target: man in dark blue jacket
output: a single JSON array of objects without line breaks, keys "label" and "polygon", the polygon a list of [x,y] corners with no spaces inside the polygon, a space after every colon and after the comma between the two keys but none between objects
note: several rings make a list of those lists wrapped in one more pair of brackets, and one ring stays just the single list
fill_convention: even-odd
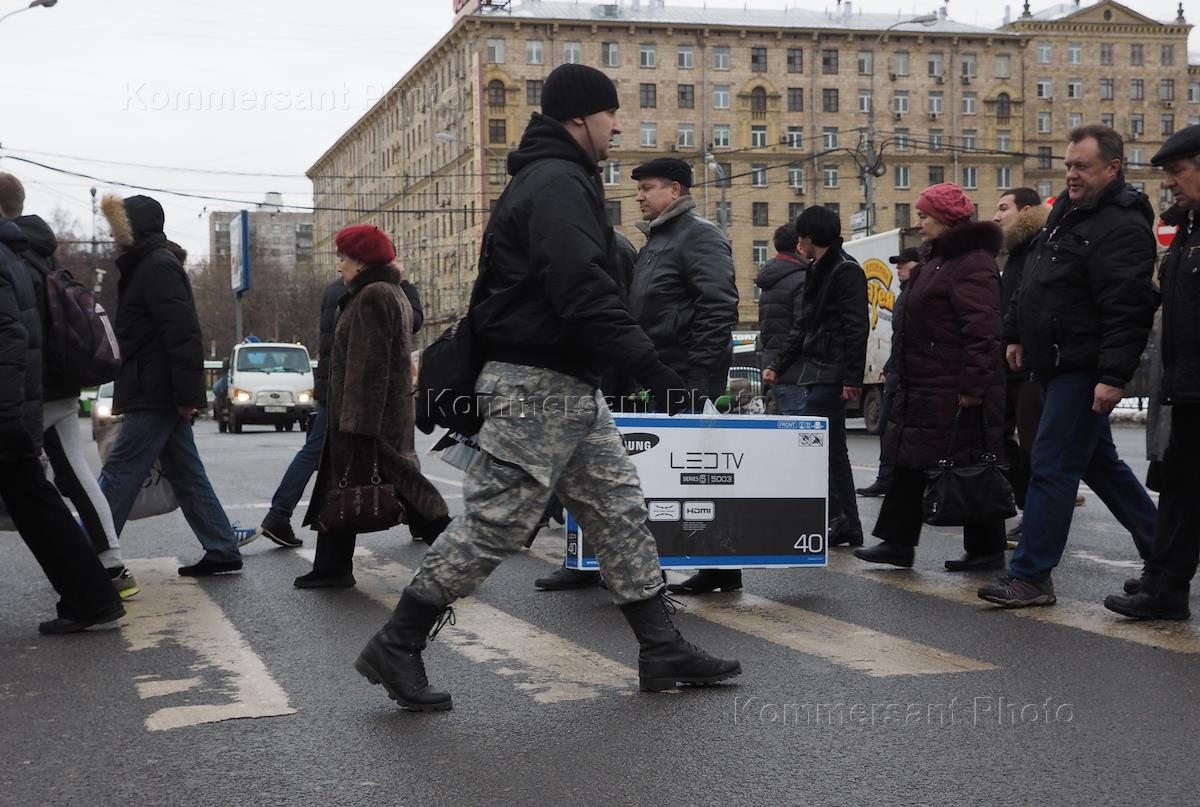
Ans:
[{"label": "man in dark blue jacket", "polygon": [[60,597],[57,618],[38,625],[42,634],[72,633],[118,620],[125,612],[118,595],[103,566],[53,485],[46,479],[39,457],[42,445],[42,345],[43,325],[32,280],[18,256],[29,244],[17,224],[0,215],[0,496],[15,526]]}]

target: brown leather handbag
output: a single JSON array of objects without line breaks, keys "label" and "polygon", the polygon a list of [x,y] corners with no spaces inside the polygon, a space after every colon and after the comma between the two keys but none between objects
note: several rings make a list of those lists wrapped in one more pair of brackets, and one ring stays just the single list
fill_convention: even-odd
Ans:
[{"label": "brown leather handbag", "polygon": [[336,489],[329,492],[317,520],[318,530],[326,533],[360,534],[387,530],[401,523],[405,516],[405,509],[392,484],[383,482],[379,472],[378,444],[373,449],[372,473],[368,485],[351,485],[348,480],[353,462],[353,451]]}]

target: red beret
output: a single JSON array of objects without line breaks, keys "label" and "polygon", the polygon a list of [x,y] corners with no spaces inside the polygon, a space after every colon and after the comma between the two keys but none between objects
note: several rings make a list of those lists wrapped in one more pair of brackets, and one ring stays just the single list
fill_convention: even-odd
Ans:
[{"label": "red beret", "polygon": [[947,225],[952,225],[969,220],[975,213],[975,207],[972,201],[959,186],[951,183],[941,183],[927,188],[921,193],[916,203],[917,209]]},{"label": "red beret", "polygon": [[337,251],[349,257],[367,264],[387,264],[395,258],[396,252],[391,239],[377,227],[367,223],[345,227],[336,234],[335,241]]}]

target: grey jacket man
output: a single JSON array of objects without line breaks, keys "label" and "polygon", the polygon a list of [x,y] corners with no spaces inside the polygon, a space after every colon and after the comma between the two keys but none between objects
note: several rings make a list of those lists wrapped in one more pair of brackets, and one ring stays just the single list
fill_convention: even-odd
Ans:
[{"label": "grey jacket man", "polygon": [[724,392],[732,356],[732,331],[738,320],[738,294],[730,242],[713,223],[696,214],[694,198],[685,195],[671,203],[656,219],[637,225],[647,237],[634,270],[630,298],[630,312],[655,345],[662,362],[677,372],[696,393],[714,399]]}]

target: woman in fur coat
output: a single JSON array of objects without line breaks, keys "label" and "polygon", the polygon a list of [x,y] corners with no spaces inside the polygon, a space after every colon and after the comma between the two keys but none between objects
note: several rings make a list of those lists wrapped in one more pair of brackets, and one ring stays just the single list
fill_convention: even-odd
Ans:
[{"label": "woman in fur coat", "polygon": [[[922,501],[925,488],[924,471],[948,455],[950,426],[962,409],[954,458],[957,464],[978,463],[981,450],[981,407],[986,423],[986,445],[991,452],[1000,453],[1005,420],[1004,349],[1001,338],[1001,285],[995,258],[1002,244],[1002,230],[993,222],[972,222],[975,206],[958,186],[946,183],[926,188],[916,203],[922,237],[921,264],[912,271],[899,319],[894,322],[893,349],[898,361],[899,385],[891,408],[884,454],[896,464],[895,480],[883,502],[874,533],[883,543],[854,551],[857,558],[911,568],[922,525]],[[1006,543],[1003,519],[964,526],[965,555],[945,563],[949,572],[1003,568]]]},{"label": "woman in fur coat", "polygon": [[349,290],[340,302],[330,361],[327,432],[310,506],[303,523],[319,530],[313,571],[294,580],[299,588],[349,587],[355,585],[352,560],[356,534],[322,532],[316,524],[327,499],[345,477],[351,486],[367,484],[377,468],[382,481],[393,485],[405,508],[405,517],[413,536],[432,543],[450,521],[444,498],[422,474],[414,446],[415,413],[410,360],[413,311],[400,285],[400,271],[391,265],[396,253],[389,237],[373,225],[356,225],[340,230],[335,239],[339,261],[338,272]]}]

